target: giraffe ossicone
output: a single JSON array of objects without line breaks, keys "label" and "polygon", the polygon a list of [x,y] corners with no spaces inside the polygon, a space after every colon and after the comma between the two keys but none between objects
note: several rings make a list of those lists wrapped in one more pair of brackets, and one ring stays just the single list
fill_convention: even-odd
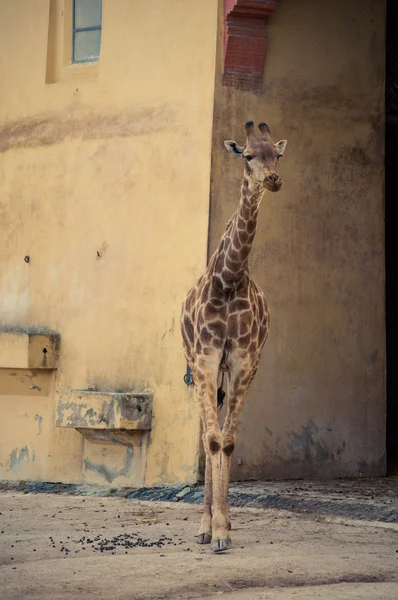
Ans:
[{"label": "giraffe ossicone", "polygon": [[[236,440],[238,421],[247,392],[258,368],[261,353],[269,332],[269,313],[267,303],[263,292],[249,275],[248,261],[256,231],[259,203],[265,191],[278,192],[282,186],[282,180],[278,172],[278,162],[285,150],[287,141],[272,142],[270,128],[264,122],[258,125],[262,137],[255,137],[254,122],[250,121],[245,124],[246,140],[243,147],[235,141],[227,139],[224,143],[228,151],[244,160],[244,172],[238,208],[228,223],[225,231],[203,274],[187,294],[182,307],[181,327],[185,357],[193,375],[195,395],[201,408],[202,437],[206,459],[205,466],[204,509],[197,541],[202,544],[212,543],[212,551],[217,552],[228,550],[231,546],[228,494],[231,460]],[[227,411],[222,429],[218,417],[217,402],[220,377],[227,376]]]}]

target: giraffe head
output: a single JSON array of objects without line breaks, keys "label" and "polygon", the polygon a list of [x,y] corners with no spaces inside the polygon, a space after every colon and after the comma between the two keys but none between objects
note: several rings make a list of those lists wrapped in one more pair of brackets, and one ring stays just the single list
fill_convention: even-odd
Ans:
[{"label": "giraffe head", "polygon": [[228,151],[244,159],[244,168],[246,176],[253,182],[262,186],[271,191],[275,192],[280,190],[283,182],[277,171],[278,162],[283,154],[287,144],[287,140],[282,140],[274,143],[271,138],[271,131],[267,124],[261,122],[258,126],[262,135],[259,138],[254,135],[254,123],[250,121],[245,124],[246,134],[246,142],[244,148],[232,140],[226,140],[224,143]]}]

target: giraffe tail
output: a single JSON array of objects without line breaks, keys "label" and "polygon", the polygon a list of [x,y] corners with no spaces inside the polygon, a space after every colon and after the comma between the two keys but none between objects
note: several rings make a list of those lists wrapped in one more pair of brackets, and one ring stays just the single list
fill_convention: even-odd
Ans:
[{"label": "giraffe tail", "polygon": [[224,391],[221,386],[217,391],[217,406],[220,411],[223,406],[225,395],[225,391]]},{"label": "giraffe tail", "polygon": [[221,377],[221,381],[220,386],[217,391],[217,407],[220,411],[223,406],[225,395],[225,391],[223,390],[224,378],[224,372],[222,372]]}]

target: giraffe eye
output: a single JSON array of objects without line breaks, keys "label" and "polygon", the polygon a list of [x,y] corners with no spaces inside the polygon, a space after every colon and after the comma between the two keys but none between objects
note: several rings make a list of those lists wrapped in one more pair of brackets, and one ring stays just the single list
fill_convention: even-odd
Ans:
[{"label": "giraffe eye", "polygon": [[282,158],[282,154],[281,154],[277,156],[277,160],[281,159]]},{"label": "giraffe eye", "polygon": [[246,155],[244,156],[247,161],[251,161],[253,158],[254,157],[250,155]]}]

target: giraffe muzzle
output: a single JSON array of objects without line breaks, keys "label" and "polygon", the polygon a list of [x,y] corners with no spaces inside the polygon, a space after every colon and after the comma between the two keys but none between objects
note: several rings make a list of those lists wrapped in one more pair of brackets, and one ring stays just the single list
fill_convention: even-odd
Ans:
[{"label": "giraffe muzzle", "polygon": [[282,186],[282,181],[280,177],[277,173],[273,173],[264,178],[263,184],[269,191],[276,192],[280,190]]}]

